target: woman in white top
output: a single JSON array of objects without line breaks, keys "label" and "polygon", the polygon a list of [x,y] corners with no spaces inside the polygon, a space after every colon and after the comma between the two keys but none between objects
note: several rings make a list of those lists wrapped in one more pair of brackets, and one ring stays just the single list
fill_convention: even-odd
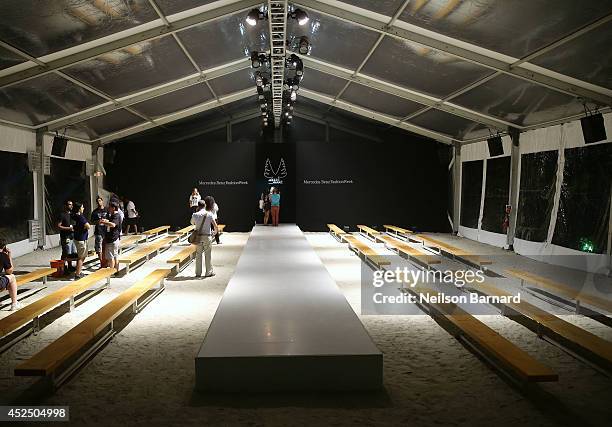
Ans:
[{"label": "woman in white top", "polygon": [[138,232],[138,213],[136,209],[133,201],[125,197],[123,201],[125,208],[125,215],[127,215],[126,226],[125,234],[129,234],[133,225],[134,233],[137,234]]},{"label": "woman in white top", "polygon": [[193,188],[192,192],[189,198],[189,206],[192,212],[193,213],[197,211],[198,209],[198,205],[201,199],[201,197],[197,188]]}]

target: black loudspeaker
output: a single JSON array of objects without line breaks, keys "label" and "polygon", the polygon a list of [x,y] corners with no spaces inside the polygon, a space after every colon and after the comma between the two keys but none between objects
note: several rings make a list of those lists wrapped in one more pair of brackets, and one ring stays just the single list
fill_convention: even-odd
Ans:
[{"label": "black loudspeaker", "polygon": [[607,138],[604,121],[602,114],[594,114],[581,119],[581,123],[584,139],[586,144],[602,141],[606,140]]},{"label": "black loudspeaker", "polygon": [[53,140],[52,146],[52,150],[51,154],[54,156],[63,157],[65,157],[68,139],[65,138],[60,136],[55,136]]},{"label": "black loudspeaker", "polygon": [[503,147],[502,139],[501,136],[497,136],[487,139],[489,153],[490,157],[494,157],[499,156],[504,154]]}]

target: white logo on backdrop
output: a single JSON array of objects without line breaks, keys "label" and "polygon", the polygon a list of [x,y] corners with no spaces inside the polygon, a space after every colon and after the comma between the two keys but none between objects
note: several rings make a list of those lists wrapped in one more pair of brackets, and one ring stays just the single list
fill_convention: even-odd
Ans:
[{"label": "white logo on backdrop", "polygon": [[283,158],[281,158],[278,168],[275,171],[269,158],[268,157],[265,164],[264,173],[264,177],[268,179],[268,184],[274,184],[279,185],[283,183],[282,179],[287,176],[287,172],[285,163]]}]

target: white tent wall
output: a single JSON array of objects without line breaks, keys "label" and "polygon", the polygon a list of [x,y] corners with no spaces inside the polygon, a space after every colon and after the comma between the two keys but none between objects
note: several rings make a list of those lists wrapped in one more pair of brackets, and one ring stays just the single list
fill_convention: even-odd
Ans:
[{"label": "white tent wall", "polygon": [[[609,271],[612,267],[611,249],[608,244],[607,254],[591,254],[560,246],[551,243],[556,223],[563,177],[564,153],[565,148],[590,147],[601,144],[612,143],[612,112],[603,115],[607,136],[607,141],[585,145],[580,121],[578,120],[559,125],[528,131],[520,134],[520,146],[519,151],[521,155],[531,153],[555,150],[559,152],[558,159],[556,184],[553,209],[551,214],[546,241],[542,242],[533,242],[514,238],[514,249],[516,253],[538,260],[546,262],[554,261],[556,255],[580,255],[580,257],[565,257],[561,258],[566,266],[591,272]],[[459,235],[477,241],[499,247],[505,247],[507,242],[507,235],[489,232],[481,228],[485,192],[487,163],[490,158],[488,149],[487,140],[463,146],[461,150],[461,162],[484,160],[483,171],[480,214],[477,229],[459,226]],[[506,136],[502,138],[505,156],[510,156],[512,140]],[[573,259],[577,260],[574,265],[566,265]],[[519,158],[519,166],[518,175],[520,178],[520,167],[521,163]],[[607,232],[612,234],[612,226]]]},{"label": "white tent wall", "polygon": [[[36,135],[34,131],[0,124],[0,151],[20,153],[25,153],[36,150]],[[81,161],[88,161],[92,159],[92,151],[90,145],[85,144],[74,141],[69,141],[67,147],[65,159]],[[13,256],[20,256],[34,251],[38,245],[38,241],[31,242],[27,239],[8,244]],[[45,217],[39,211],[37,200],[39,192],[37,185],[37,172],[33,172],[34,219],[40,219]],[[59,246],[59,235],[50,235],[46,237],[45,248]],[[51,155],[52,143],[53,136],[45,134],[44,139],[45,155]],[[92,188],[92,194],[94,194],[93,187]]]}]

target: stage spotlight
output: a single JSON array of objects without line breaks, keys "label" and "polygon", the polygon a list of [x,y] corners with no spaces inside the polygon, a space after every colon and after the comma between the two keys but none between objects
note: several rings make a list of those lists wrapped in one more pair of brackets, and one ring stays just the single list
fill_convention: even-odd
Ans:
[{"label": "stage spotlight", "polygon": [[310,51],[310,45],[309,40],[306,36],[302,36],[299,41],[298,46],[298,52],[301,54],[305,55],[309,53]]},{"label": "stage spotlight", "polygon": [[256,84],[258,87],[262,87],[264,84],[264,80],[261,74],[262,73],[257,72],[255,76],[255,80]]},{"label": "stage spotlight", "polygon": [[291,101],[295,101],[297,97],[297,93],[294,91],[292,91],[290,97]]},{"label": "stage spotlight", "polygon": [[255,51],[254,50],[251,54],[252,68],[259,68],[261,65],[261,63],[259,59],[259,53]]},{"label": "stage spotlight", "polygon": [[290,15],[291,18],[296,19],[299,25],[301,26],[306,24],[309,20],[309,18],[306,12],[298,8],[293,11]]},{"label": "stage spotlight", "polygon": [[246,21],[250,26],[254,26],[257,24],[258,20],[263,19],[263,15],[258,9],[254,8],[247,14]]}]

